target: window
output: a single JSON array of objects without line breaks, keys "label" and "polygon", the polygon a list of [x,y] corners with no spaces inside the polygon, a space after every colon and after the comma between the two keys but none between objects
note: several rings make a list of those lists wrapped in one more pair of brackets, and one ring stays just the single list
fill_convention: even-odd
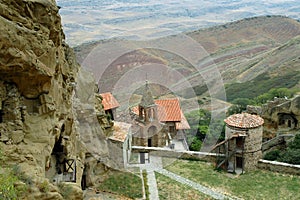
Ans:
[{"label": "window", "polygon": [[170,133],[174,133],[175,131],[175,127],[173,126],[169,126],[169,131]]},{"label": "window", "polygon": [[242,149],[244,145],[244,141],[243,137],[237,137],[236,140],[236,147],[240,149]]}]

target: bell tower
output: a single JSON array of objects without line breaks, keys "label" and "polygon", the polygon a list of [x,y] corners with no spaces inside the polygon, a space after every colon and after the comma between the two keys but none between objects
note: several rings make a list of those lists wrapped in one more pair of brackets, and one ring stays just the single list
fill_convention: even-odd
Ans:
[{"label": "bell tower", "polygon": [[149,88],[148,82],[146,82],[145,90],[144,91],[140,104],[138,105],[139,113],[139,119],[144,122],[147,123],[157,120],[158,120],[157,115],[157,106],[154,101],[152,94]]}]

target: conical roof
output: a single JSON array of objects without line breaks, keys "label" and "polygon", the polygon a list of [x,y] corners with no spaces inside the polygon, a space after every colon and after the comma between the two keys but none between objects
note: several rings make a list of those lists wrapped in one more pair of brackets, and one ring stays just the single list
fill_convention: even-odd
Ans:
[{"label": "conical roof", "polygon": [[234,127],[247,129],[259,127],[259,126],[263,125],[264,121],[260,116],[248,114],[249,113],[242,113],[240,114],[235,114],[230,116],[226,119],[224,120],[227,125]]},{"label": "conical roof", "polygon": [[152,94],[148,85],[148,82],[146,82],[146,84],[143,94],[141,101],[139,105],[143,107],[150,107],[155,106],[155,104]]}]

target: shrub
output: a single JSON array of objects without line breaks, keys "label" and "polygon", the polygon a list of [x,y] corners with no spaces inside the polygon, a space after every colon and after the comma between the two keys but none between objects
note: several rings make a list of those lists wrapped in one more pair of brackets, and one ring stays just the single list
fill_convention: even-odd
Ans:
[{"label": "shrub", "polygon": [[288,148],[293,149],[300,149],[300,134],[297,134],[294,139],[293,141],[288,144]]},{"label": "shrub", "polygon": [[278,159],[280,155],[280,150],[276,149],[276,150],[271,151],[265,154],[264,159],[267,160],[274,161]]},{"label": "shrub", "polygon": [[300,134],[297,134],[294,139],[293,141],[288,144],[288,147],[285,151],[275,150],[268,153],[264,156],[264,159],[273,161],[274,160],[291,164],[300,164]]},{"label": "shrub", "polygon": [[21,187],[15,187],[15,183],[19,181],[20,181],[18,174],[15,173],[15,167],[12,167],[8,168],[8,166],[3,166],[7,158],[3,155],[1,149],[0,150],[0,199],[7,200],[14,200],[18,199],[18,196],[23,192],[25,188]]},{"label": "shrub", "polygon": [[292,164],[296,164],[296,165],[300,164],[300,149],[288,149],[287,151],[281,154],[278,160],[278,161]]},{"label": "shrub", "polygon": [[14,183],[19,179],[12,174],[10,170],[6,169],[1,169],[0,180],[0,199],[9,200],[13,200],[17,199],[18,195],[18,192],[14,186]]},{"label": "shrub", "polygon": [[60,193],[63,197],[65,199],[71,199],[69,198],[72,193],[72,187],[70,185],[66,185],[62,183],[59,183],[58,186],[59,190],[60,188]]},{"label": "shrub", "polygon": [[192,142],[189,148],[190,148],[191,151],[200,151],[202,145],[202,141],[196,137],[194,137]]}]

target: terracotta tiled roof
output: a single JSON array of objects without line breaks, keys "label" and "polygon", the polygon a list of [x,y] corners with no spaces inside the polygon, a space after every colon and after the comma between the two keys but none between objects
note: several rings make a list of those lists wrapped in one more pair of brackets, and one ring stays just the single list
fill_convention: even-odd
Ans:
[{"label": "terracotta tiled roof", "polygon": [[176,128],[177,130],[190,129],[190,127],[187,120],[181,110],[181,120],[180,122],[176,122]]},{"label": "terracotta tiled roof", "polygon": [[160,100],[155,100],[155,104],[159,105],[158,106],[158,115],[159,121],[166,122],[180,122],[182,117],[181,116],[181,110],[180,106],[179,101],[178,99],[162,99]]},{"label": "terracotta tiled roof", "polygon": [[251,128],[255,128],[260,126],[263,125],[264,121],[260,116],[248,114],[249,113],[243,113],[239,114],[235,114],[230,116],[226,119],[224,120],[227,125],[234,127],[241,128],[246,128],[244,129]]},{"label": "terracotta tiled roof", "polygon": [[[181,110],[180,106],[179,101],[178,99],[161,99],[159,100],[154,100],[156,105],[157,105],[158,119],[161,122],[175,122],[176,128],[177,130],[184,129],[190,129],[188,122],[185,117]],[[131,111],[136,114],[139,115],[139,111],[137,106],[132,108],[131,107]]]},{"label": "terracotta tiled roof", "polygon": [[[164,122],[181,122],[181,124],[178,124],[178,127],[186,127],[183,129],[188,128],[190,128],[187,121],[182,112],[180,107],[179,100],[177,99],[162,99],[158,100],[155,100],[155,104],[157,105],[158,119],[159,121]],[[132,110],[132,112],[136,113],[138,116],[139,112],[138,107],[134,107],[130,109]]]},{"label": "terracotta tiled roof", "polygon": [[104,107],[104,110],[107,110],[119,107],[119,103],[117,101],[110,92],[106,92],[108,93],[104,93],[100,94],[102,97],[103,98],[102,103]]},{"label": "terracotta tiled roof", "polygon": [[132,125],[127,123],[121,122],[114,122],[114,128],[113,135],[108,138],[116,141],[124,142],[126,138],[128,133],[129,133],[129,130],[131,126]]}]

